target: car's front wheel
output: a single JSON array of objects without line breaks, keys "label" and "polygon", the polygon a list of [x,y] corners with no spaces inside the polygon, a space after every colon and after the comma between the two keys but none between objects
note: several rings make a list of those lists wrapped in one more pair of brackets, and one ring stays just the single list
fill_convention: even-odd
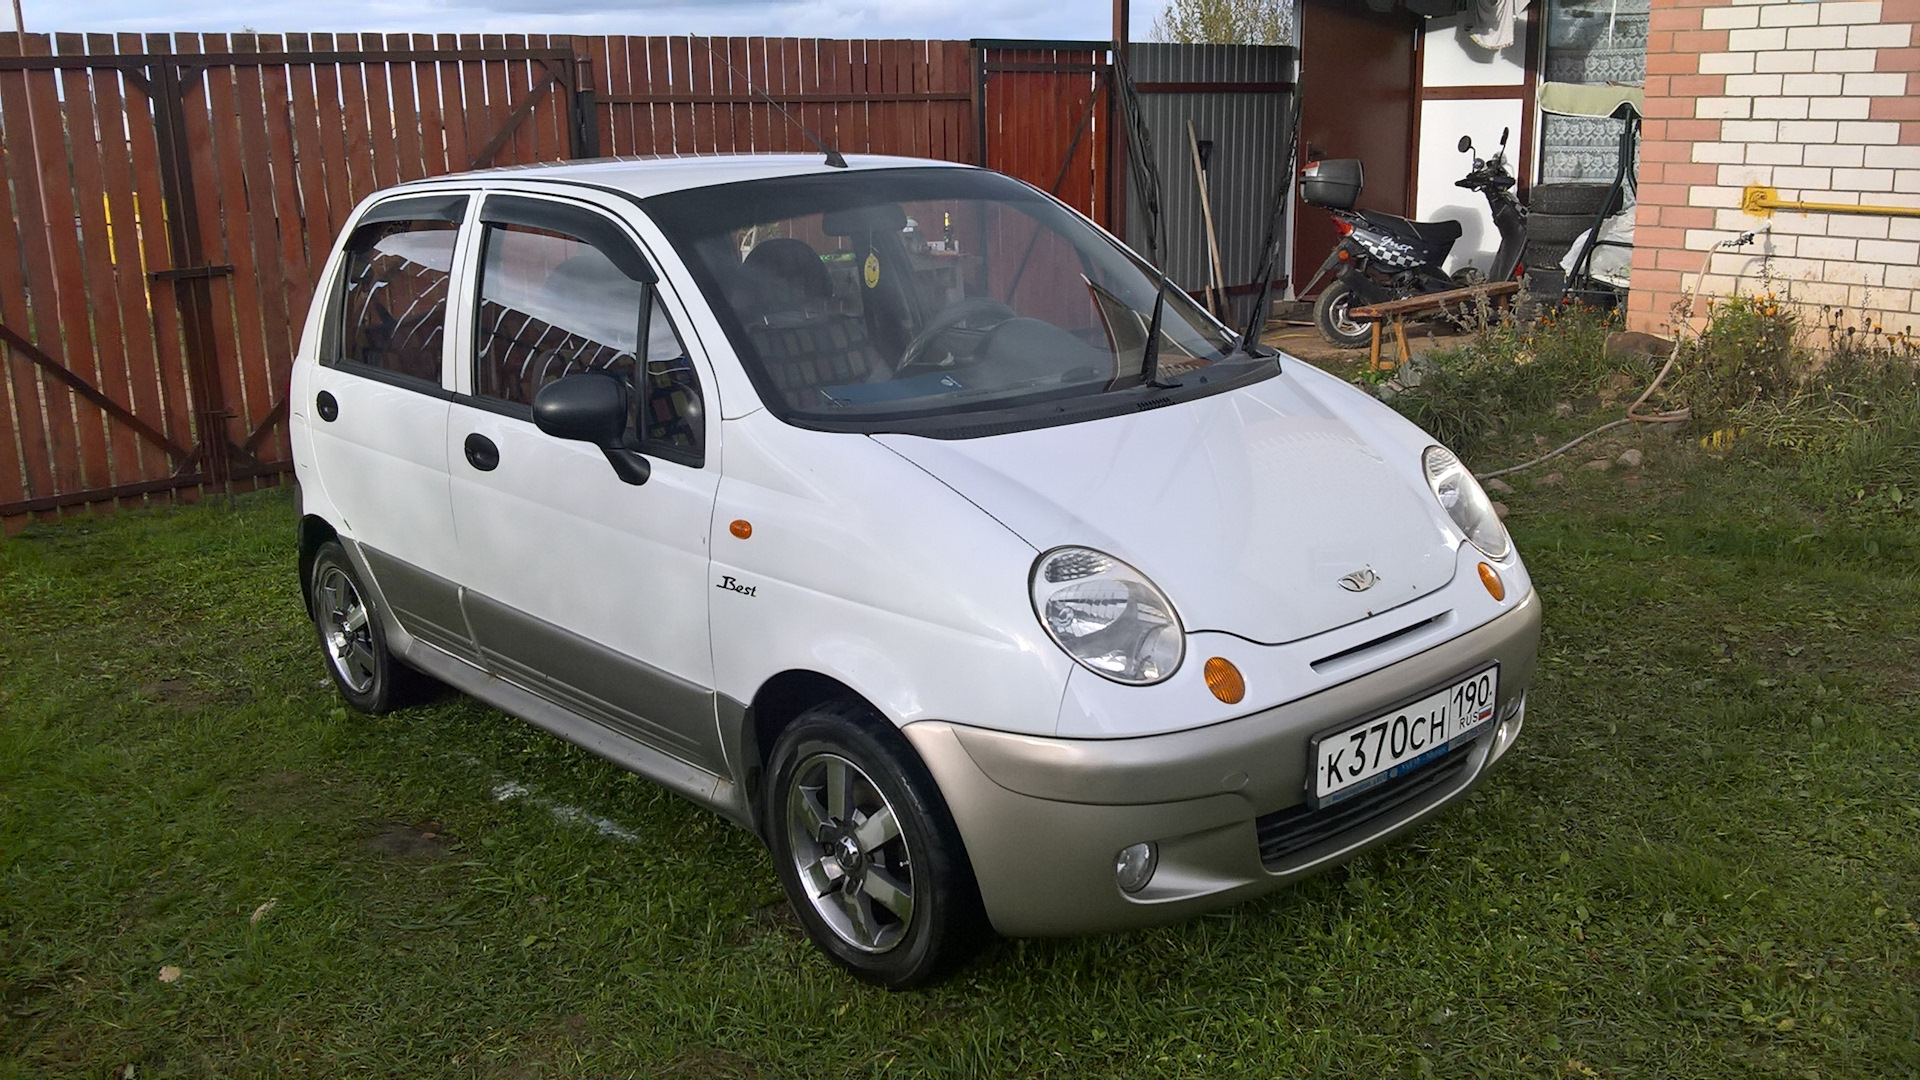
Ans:
[{"label": "car's front wheel", "polygon": [[775,746],[768,775],[766,830],[778,872],[792,906],[816,945],[860,978],[895,990],[920,986],[942,978],[974,951],[985,934],[985,919],[964,847],[933,779],[893,728],[866,706],[836,702],[810,708],[786,728]]},{"label": "car's front wheel", "polygon": [[415,687],[418,676],[389,653],[384,632],[365,587],[340,543],[330,540],[320,546],[313,559],[308,585],[309,605],[331,679],[347,702],[360,711],[377,715],[398,707]]}]

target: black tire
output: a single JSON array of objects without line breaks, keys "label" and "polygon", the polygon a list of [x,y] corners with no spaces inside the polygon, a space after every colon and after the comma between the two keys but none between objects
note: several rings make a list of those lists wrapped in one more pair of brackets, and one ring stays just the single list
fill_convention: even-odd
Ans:
[{"label": "black tire", "polygon": [[382,623],[356,570],[338,541],[328,540],[317,549],[306,586],[312,618],[330,677],[344,699],[359,711],[378,716],[411,701],[422,678],[389,652]]},{"label": "black tire", "polygon": [[1569,244],[1594,225],[1595,219],[1593,215],[1565,215],[1530,213],[1525,224],[1528,243]]},{"label": "black tire", "polygon": [[[964,845],[930,773],[895,729],[863,703],[835,702],[812,707],[794,720],[776,742],[767,771],[764,830],[789,903],[817,946],[858,978],[894,991],[924,986],[944,978],[979,948],[988,926]],[[889,816],[895,825],[866,836],[863,832]],[[833,806],[834,773],[844,797]]]},{"label": "black tire", "polygon": [[1530,241],[1524,249],[1521,263],[1529,272],[1538,271],[1562,272],[1562,262],[1570,248],[1568,243],[1543,243]]},{"label": "black tire", "polygon": [[1487,283],[1488,278],[1486,273],[1477,267],[1468,265],[1461,267],[1450,274],[1449,279],[1455,288],[1464,288]]},{"label": "black tire", "polygon": [[1563,292],[1564,284],[1564,274],[1557,264],[1551,267],[1538,269],[1529,268],[1526,275],[1528,292],[1534,295],[1557,300]]},{"label": "black tire", "polygon": [[1314,304],[1313,315],[1316,326],[1327,341],[1340,348],[1356,349],[1368,346],[1371,342],[1372,328],[1370,323],[1354,321],[1348,313],[1354,302],[1353,290],[1346,282],[1336,280],[1323,291]]},{"label": "black tire", "polygon": [[1533,186],[1529,194],[1528,207],[1530,214],[1585,216],[1590,219],[1611,203],[1612,185],[1608,183],[1558,183]]}]

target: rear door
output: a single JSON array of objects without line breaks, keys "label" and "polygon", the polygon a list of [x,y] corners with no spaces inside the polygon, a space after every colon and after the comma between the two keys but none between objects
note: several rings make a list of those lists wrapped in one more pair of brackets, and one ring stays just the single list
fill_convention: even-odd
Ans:
[{"label": "rear door", "polygon": [[462,225],[472,199],[465,193],[397,196],[372,205],[353,228],[330,286],[318,361],[306,382],[313,452],[318,479],[341,518],[337,525],[359,548],[395,616],[412,635],[461,656],[473,655],[454,585],[457,551],[449,489],[445,431],[452,394],[448,309]]},{"label": "rear door", "polygon": [[[461,363],[445,441],[467,614],[484,664],[498,675],[693,764],[725,776],[715,721],[707,604],[708,538],[718,471],[708,451],[703,388],[713,385],[707,367],[683,345],[684,313],[654,277],[635,237],[614,215],[587,203],[525,194],[492,194],[480,210],[470,309],[461,326]],[[569,375],[608,372],[628,382],[634,407],[627,437],[650,461],[651,475],[643,486],[624,483],[595,446],[546,436],[531,423],[531,402],[542,387]]]}]

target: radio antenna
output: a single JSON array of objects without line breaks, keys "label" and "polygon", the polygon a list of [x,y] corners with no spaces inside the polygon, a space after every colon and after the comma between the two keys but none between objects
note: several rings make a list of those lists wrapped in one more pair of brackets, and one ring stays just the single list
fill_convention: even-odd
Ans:
[{"label": "radio antenna", "polygon": [[720,61],[736,76],[746,83],[749,90],[763,98],[788,121],[800,130],[815,147],[824,155],[826,166],[837,168],[848,168],[848,163],[838,150],[827,146],[823,140],[791,114],[782,104],[766,91],[755,86],[750,78],[736,67],[725,57],[708,45],[709,54]]}]

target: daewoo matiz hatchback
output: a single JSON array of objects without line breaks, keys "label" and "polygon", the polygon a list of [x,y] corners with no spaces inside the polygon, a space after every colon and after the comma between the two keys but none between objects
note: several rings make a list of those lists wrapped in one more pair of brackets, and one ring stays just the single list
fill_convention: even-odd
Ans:
[{"label": "daewoo matiz hatchback", "polygon": [[1175,920],[1265,893],[1397,834],[1466,794],[1520,733],[1541,618],[1527,572],[1479,485],[1452,453],[1361,391],[1240,339],[1111,237],[1034,188],[985,170],[908,159],[769,156],[600,162],[444,177],[377,193],[356,209],[324,273],[292,377],[302,584],[333,679],[349,703],[373,713],[393,706],[410,671],[424,672],[713,809],[764,839],[797,915],[822,950],[863,978],[897,988],[938,978],[989,928],[1005,935],[1073,935]]}]

